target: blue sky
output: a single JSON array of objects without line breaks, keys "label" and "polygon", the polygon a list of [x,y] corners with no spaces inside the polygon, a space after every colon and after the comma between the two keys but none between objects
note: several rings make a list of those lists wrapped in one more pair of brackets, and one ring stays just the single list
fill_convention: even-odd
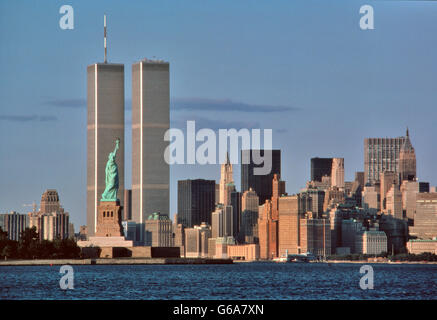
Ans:
[{"label": "blue sky", "polygon": [[[353,180],[354,172],[363,170],[363,140],[367,137],[395,137],[403,135],[408,125],[417,157],[419,179],[437,186],[437,145],[436,141],[437,95],[437,3],[413,1],[169,1],[0,1],[0,61],[1,73],[0,96],[0,212],[10,211],[27,212],[30,208],[21,206],[39,200],[43,191],[48,188],[58,189],[63,207],[69,212],[77,230],[86,220],[86,66],[103,60],[103,13],[108,15],[108,50],[109,62],[125,63],[126,121],[126,187],[130,186],[131,64],[145,57],[166,59],[170,62],[171,103],[171,121],[174,126],[194,118],[197,128],[205,126],[215,129],[237,127],[273,129],[273,146],[282,150],[282,175],[289,193],[297,192],[309,178],[310,157],[345,157],[346,180]],[[177,180],[189,178],[219,179],[219,166],[179,165],[171,168],[171,215],[177,211]],[[375,29],[364,31],[359,28],[359,8],[365,4],[372,4],[375,14]],[[74,7],[74,30],[62,30],[59,26],[59,9],[65,3]],[[240,184],[240,169],[236,166],[233,173],[238,189]]]}]

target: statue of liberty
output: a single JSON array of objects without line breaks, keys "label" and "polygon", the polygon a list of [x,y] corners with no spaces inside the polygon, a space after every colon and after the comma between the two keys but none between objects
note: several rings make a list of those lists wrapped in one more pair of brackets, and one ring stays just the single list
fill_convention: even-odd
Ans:
[{"label": "statue of liberty", "polygon": [[115,161],[117,151],[119,148],[120,139],[117,137],[115,148],[113,152],[109,153],[108,160],[106,166],[105,172],[106,176],[105,183],[106,181],[106,187],[102,195],[101,201],[117,201],[117,194],[119,186],[118,167]]}]

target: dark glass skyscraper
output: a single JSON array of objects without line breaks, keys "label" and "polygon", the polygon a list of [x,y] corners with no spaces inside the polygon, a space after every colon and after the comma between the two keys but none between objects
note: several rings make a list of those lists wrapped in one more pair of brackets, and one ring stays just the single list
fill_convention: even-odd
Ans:
[{"label": "dark glass skyscraper", "polygon": [[[266,200],[272,198],[272,183],[274,174],[278,174],[278,177],[280,177],[281,171],[281,150],[272,150],[272,164],[271,173],[264,175],[254,175],[254,168],[263,167],[264,164],[255,164],[253,160],[252,150],[241,150],[241,159],[247,157],[251,161],[247,164],[244,164],[242,160],[241,169],[241,193],[243,193],[251,188],[256,192],[259,198],[259,204],[264,204]],[[265,156],[264,155],[264,150],[260,150],[261,157]]]},{"label": "dark glass skyscraper", "polygon": [[230,196],[231,200],[231,204],[233,211],[233,235],[235,239],[237,239],[239,234],[241,222],[241,194],[242,193],[234,191],[236,192],[231,192]]},{"label": "dark glass skyscraper", "polygon": [[178,210],[177,223],[182,225],[186,228],[191,228],[196,225],[200,225],[203,221],[211,225],[211,215],[215,208],[215,180],[209,180],[199,179],[193,180],[187,179],[189,180],[182,180],[178,181]]},{"label": "dark glass skyscraper", "polygon": [[321,182],[323,176],[331,176],[332,164],[332,158],[321,158],[315,157],[317,158],[311,158],[311,181],[317,181]]}]

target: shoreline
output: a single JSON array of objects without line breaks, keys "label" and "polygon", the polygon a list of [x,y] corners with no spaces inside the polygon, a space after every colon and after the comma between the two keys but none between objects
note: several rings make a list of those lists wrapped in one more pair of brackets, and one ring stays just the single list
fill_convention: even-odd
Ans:
[{"label": "shoreline", "polygon": [[333,260],[331,261],[321,261],[321,263],[348,263],[367,264],[437,264],[437,261],[379,261],[355,260]]},{"label": "shoreline", "polygon": [[[246,261],[242,260],[202,258],[92,258],[87,259],[46,259],[24,260],[6,260],[0,261],[0,266],[37,266],[82,265],[177,265],[188,265],[223,264],[257,263],[279,263],[271,260]],[[362,260],[358,261],[354,260],[333,260],[331,261],[313,261],[308,263],[341,264],[398,264],[396,265],[405,264],[437,265],[437,261],[370,261]]]},{"label": "shoreline", "polygon": [[46,259],[24,260],[8,260],[0,261],[0,266],[42,266],[65,265],[169,265],[173,264],[184,265],[188,264],[192,265],[219,264],[233,264],[232,259],[219,259],[197,258],[97,258],[91,259]]}]

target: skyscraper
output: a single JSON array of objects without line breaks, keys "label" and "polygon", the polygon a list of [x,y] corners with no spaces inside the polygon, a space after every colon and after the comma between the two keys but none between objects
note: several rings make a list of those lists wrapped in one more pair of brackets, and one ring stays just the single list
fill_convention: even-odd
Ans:
[{"label": "skyscraper", "polygon": [[240,237],[244,242],[249,243],[258,243],[258,225],[259,203],[259,199],[255,191],[254,192],[251,188],[244,192],[242,196],[241,205],[241,218]]},{"label": "skyscraper", "polygon": [[116,138],[120,138],[120,148],[116,156],[116,162],[118,166],[119,186],[118,198],[123,206],[124,188],[124,86],[124,64],[102,63],[96,63],[87,67],[87,106],[88,112],[87,119],[87,223],[89,236],[94,236],[96,231],[97,217],[98,216],[97,207],[105,187],[105,169],[108,158],[108,154],[113,151]]},{"label": "skyscraper", "polygon": [[182,225],[186,228],[191,228],[196,225],[200,225],[203,221],[210,225],[211,223],[211,215],[215,208],[215,180],[209,180],[199,179],[193,180],[187,179],[189,180],[182,180],[178,181],[178,206],[177,223]]},{"label": "skyscraper", "polygon": [[331,176],[332,166],[332,158],[321,158],[315,157],[317,158],[311,158],[311,181],[316,181],[321,182],[323,176]]},{"label": "skyscraper", "polygon": [[233,170],[232,165],[230,162],[228,152],[226,155],[226,162],[221,165],[220,187],[220,198],[219,203],[223,204],[224,205],[229,205],[230,203],[230,199],[229,195],[228,188],[232,187],[233,183],[234,183],[233,178]]},{"label": "skyscraper", "polygon": [[242,196],[240,192],[235,191],[230,193],[231,203],[233,214],[233,229],[234,235],[233,233],[234,238],[239,240],[239,242],[244,240],[240,238],[239,238],[241,226],[241,218]]},{"label": "skyscraper", "polygon": [[[254,161],[252,151],[254,150],[241,150],[241,159],[249,159],[249,164],[244,164],[242,160],[241,169],[241,192],[243,193],[251,188],[256,192],[259,198],[259,204],[264,204],[266,200],[270,199],[272,196],[272,181],[275,173],[280,179],[281,171],[281,150],[271,150],[272,160],[272,165],[270,173],[265,175],[254,175],[254,168],[263,166],[263,164],[255,164]],[[261,157],[265,155],[265,150],[260,150]]]},{"label": "skyscraper", "polygon": [[132,190],[130,189],[125,189],[124,196],[124,202],[123,215],[123,219],[124,221],[131,220],[132,218]]},{"label": "skyscraper", "polygon": [[[402,170],[404,179],[415,175],[416,167],[414,150],[409,141],[409,134],[408,129],[405,137],[389,138],[365,138],[364,143],[365,183],[369,183],[373,184],[378,181],[382,172],[387,171],[392,171],[399,175]],[[400,160],[401,148],[403,151],[402,161]]]},{"label": "skyscraper", "polygon": [[385,171],[380,174],[380,211],[385,211],[387,204],[386,205],[387,194],[393,184],[398,185],[398,176],[395,172],[391,171]]},{"label": "skyscraper", "polygon": [[432,239],[437,237],[437,193],[418,193],[416,200],[416,212],[414,220],[414,227],[410,227],[410,234],[416,236],[420,239]]},{"label": "skyscraper", "polygon": [[416,178],[416,158],[414,149],[412,146],[409,136],[409,130],[407,129],[405,141],[400,150],[399,159],[399,167],[400,183],[405,180],[412,181]]},{"label": "skyscraper", "polygon": [[137,233],[139,237],[138,241],[144,241],[144,234],[143,225],[147,216],[155,212],[160,212],[164,214],[169,214],[169,167],[164,158],[164,152],[169,143],[164,138],[164,134],[169,128],[169,63],[161,60],[150,60],[146,59],[132,65],[132,220],[138,224],[139,229]]},{"label": "skyscraper", "polygon": [[332,160],[331,181],[331,186],[337,187],[339,188],[343,188],[345,187],[344,174],[344,158],[333,158]]},{"label": "skyscraper", "polygon": [[211,226],[212,234],[212,238],[225,237],[233,237],[234,234],[233,229],[234,229],[233,222],[233,211],[231,206],[224,206],[220,204],[216,208],[216,210],[212,214],[212,221]]},{"label": "skyscraper", "polygon": [[150,215],[145,222],[145,245],[155,247],[172,247],[174,244],[173,238],[172,223],[170,219],[167,214],[162,214],[158,212]]},{"label": "skyscraper", "polygon": [[[279,251],[279,256],[283,255],[287,252],[290,254],[296,254],[301,253],[300,251],[299,234],[300,236],[299,226],[300,228],[299,221],[301,212],[300,201],[300,195],[293,195],[279,198],[279,243],[278,247]],[[260,251],[260,257],[263,258],[263,253],[266,253]],[[261,251],[261,244],[260,249]]]},{"label": "skyscraper", "polygon": [[64,239],[69,238],[69,213],[64,211],[64,210],[60,204],[59,196],[56,190],[52,189],[48,189],[42,194],[39,212],[34,211],[28,213],[29,228],[35,226],[39,234],[40,240],[52,240],[57,238]]}]

